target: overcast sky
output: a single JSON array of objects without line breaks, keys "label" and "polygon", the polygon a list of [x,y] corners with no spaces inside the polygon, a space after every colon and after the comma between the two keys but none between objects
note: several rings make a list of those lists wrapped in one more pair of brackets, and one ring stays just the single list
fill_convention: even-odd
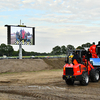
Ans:
[{"label": "overcast sky", "polygon": [[[4,43],[7,44],[7,28],[3,26],[7,24],[10,25],[20,25],[20,19],[22,24],[23,22],[26,26],[35,27],[35,34],[36,38],[35,42],[35,46],[22,46],[26,51],[30,51],[29,50],[37,52],[51,52],[53,47],[57,46],[57,45],[61,46],[64,45],[66,46],[70,44],[75,46],[76,47],[88,42],[90,43],[94,42],[97,44],[100,39],[100,0],[0,0],[0,44]],[[15,50],[16,50],[20,47],[18,46],[14,46]]]}]

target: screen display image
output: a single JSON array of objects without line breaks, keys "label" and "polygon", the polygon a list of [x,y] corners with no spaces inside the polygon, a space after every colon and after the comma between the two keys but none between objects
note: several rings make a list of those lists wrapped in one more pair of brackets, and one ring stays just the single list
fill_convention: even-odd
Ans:
[{"label": "screen display image", "polygon": [[10,35],[11,39],[11,44],[14,45],[19,45],[19,43],[22,43],[22,45],[33,45],[33,28],[25,27],[19,27],[11,26],[11,35],[10,33],[11,37]]}]

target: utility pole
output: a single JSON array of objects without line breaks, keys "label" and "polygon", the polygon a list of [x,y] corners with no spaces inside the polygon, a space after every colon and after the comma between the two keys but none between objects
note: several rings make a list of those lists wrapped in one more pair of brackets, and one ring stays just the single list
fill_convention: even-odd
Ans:
[{"label": "utility pole", "polygon": [[[20,37],[19,48],[19,59],[22,59],[22,39]],[[20,26],[21,24],[21,19],[20,21]]]},{"label": "utility pole", "polygon": [[20,40],[19,47],[19,59],[22,59],[22,42]]}]

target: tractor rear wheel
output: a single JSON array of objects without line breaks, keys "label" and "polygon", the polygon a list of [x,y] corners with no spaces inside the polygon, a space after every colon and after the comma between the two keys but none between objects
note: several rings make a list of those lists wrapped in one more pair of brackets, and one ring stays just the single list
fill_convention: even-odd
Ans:
[{"label": "tractor rear wheel", "polygon": [[92,83],[93,82],[98,82],[99,80],[99,71],[97,70],[91,70],[90,75]]},{"label": "tractor rear wheel", "polygon": [[83,73],[82,78],[82,80],[80,82],[81,85],[85,86],[89,84],[89,78],[88,73]]},{"label": "tractor rear wheel", "polygon": [[72,85],[74,84],[74,80],[68,79],[64,81],[67,83],[65,84]]}]

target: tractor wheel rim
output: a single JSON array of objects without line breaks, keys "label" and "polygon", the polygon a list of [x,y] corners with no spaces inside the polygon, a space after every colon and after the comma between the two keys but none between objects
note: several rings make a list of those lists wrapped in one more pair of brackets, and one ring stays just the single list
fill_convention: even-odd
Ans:
[{"label": "tractor wheel rim", "polygon": [[99,75],[100,74],[96,73],[96,79],[99,80]]},{"label": "tractor wheel rim", "polygon": [[89,81],[89,79],[87,75],[85,78],[86,83],[90,82]]}]

